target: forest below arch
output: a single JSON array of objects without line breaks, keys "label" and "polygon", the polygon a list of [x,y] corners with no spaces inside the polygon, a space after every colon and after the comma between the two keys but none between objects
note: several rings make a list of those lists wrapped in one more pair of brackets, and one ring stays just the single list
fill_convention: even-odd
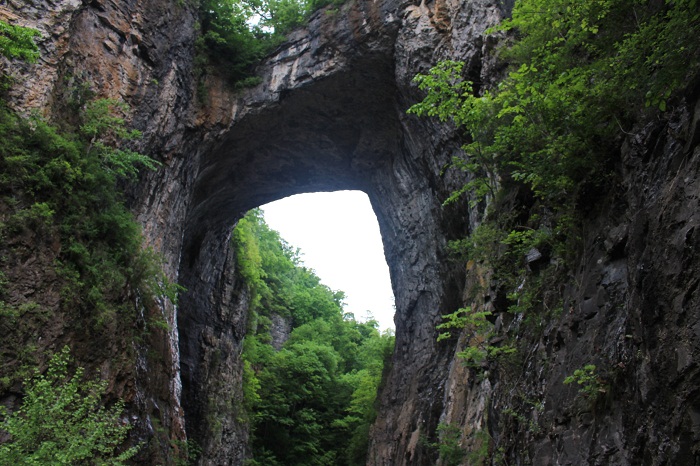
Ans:
[{"label": "forest below arch", "polygon": [[376,398],[384,367],[393,352],[394,335],[389,331],[379,332],[377,321],[358,322],[353,315],[343,313],[343,292],[329,290],[312,271],[303,266],[299,253],[266,224],[261,211],[256,208],[238,222],[233,234],[238,266],[252,293],[252,301],[248,332],[244,344],[243,357],[245,366],[243,384],[245,412],[251,423],[253,456],[246,465],[365,465],[369,438],[369,429],[376,415]]}]

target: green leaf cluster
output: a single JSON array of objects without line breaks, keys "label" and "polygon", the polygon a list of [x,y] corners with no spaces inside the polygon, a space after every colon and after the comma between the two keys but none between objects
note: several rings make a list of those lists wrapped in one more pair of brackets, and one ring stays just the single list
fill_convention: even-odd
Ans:
[{"label": "green leaf cluster", "polygon": [[116,145],[113,141],[127,142],[141,137],[140,131],[127,128],[123,116],[128,110],[126,103],[112,99],[97,99],[86,104],[82,117],[83,123],[80,127],[81,135],[88,141],[87,153],[101,161],[103,168],[118,178],[135,179],[140,169],[145,168],[155,170],[160,164],[147,156],[125,148],[121,145]]},{"label": "green leaf cluster", "polygon": [[[320,282],[319,278],[301,263],[299,253],[267,226],[260,210],[253,210],[237,223],[233,236],[239,272],[246,280],[254,296],[250,330],[244,342],[244,406],[253,424],[252,446],[254,455],[248,465],[365,465],[370,426],[376,415],[374,404],[384,365],[393,348],[393,335],[377,331],[377,321],[357,322],[352,315],[343,313],[341,292],[331,290]],[[276,351],[271,345],[270,327],[273,320],[280,316],[291,322],[293,330],[282,347]]]},{"label": "green leaf cluster", "polygon": [[569,384],[576,383],[579,387],[579,393],[594,402],[599,397],[607,392],[608,386],[602,377],[598,374],[596,365],[588,364],[583,367],[575,370],[573,374],[566,377],[563,382],[565,384]]},{"label": "green leaf cluster", "polygon": [[0,20],[0,55],[9,59],[17,58],[27,62],[34,63],[39,57],[39,51],[33,39],[41,35],[37,30],[21,26],[11,25],[5,21]]},{"label": "green leaf cluster", "polygon": [[[10,24],[0,19],[0,60],[5,59],[18,59],[25,62],[34,63],[40,56],[38,47],[33,40],[41,35],[38,30]],[[9,88],[13,79],[5,74],[4,66],[0,70],[0,92],[5,91]]]},{"label": "green leaf cluster", "polygon": [[443,315],[444,322],[435,327],[441,331],[438,336],[437,341],[441,341],[452,338],[452,333],[443,330],[447,329],[466,330],[467,337],[465,349],[456,354],[467,367],[480,368],[489,361],[494,361],[504,356],[516,353],[516,348],[508,344],[494,345],[489,342],[494,335],[494,326],[487,318],[493,314],[489,311],[475,311],[467,306],[449,314]]},{"label": "green leaf cluster", "polygon": [[69,376],[70,350],[66,347],[51,359],[45,375],[36,371],[33,376],[25,380],[25,394],[21,407],[10,415],[0,406],[0,430],[9,435],[9,440],[0,444],[0,463],[18,465],[79,465],[96,464],[120,466],[137,453],[136,447],[119,452],[119,447],[124,441],[131,426],[121,418],[124,406],[121,401],[108,408],[101,405],[101,398],[106,389],[106,381],[85,380],[83,368],[79,368]]}]

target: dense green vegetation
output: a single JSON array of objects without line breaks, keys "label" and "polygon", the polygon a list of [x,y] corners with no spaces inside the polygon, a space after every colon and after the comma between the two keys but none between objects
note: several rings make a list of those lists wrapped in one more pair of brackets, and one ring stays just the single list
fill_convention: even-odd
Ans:
[{"label": "dense green vegetation", "polygon": [[124,404],[119,402],[109,408],[101,407],[101,396],[105,393],[107,382],[97,380],[84,381],[84,369],[78,368],[69,376],[70,353],[67,347],[52,357],[45,375],[36,371],[33,377],[25,379],[25,395],[20,409],[8,415],[4,407],[0,406],[0,430],[10,435],[11,441],[0,444],[0,464],[47,466],[60,465],[73,466],[83,464],[95,464],[119,466],[138,452],[135,447],[122,452],[118,450],[131,427],[120,420]]},{"label": "dense green vegetation", "polygon": [[10,59],[17,58],[30,62],[34,62],[39,56],[38,49],[34,42],[34,38],[40,36],[39,32],[33,29],[19,26],[11,25],[4,21],[0,20],[0,55]]},{"label": "dense green vegetation", "polygon": [[[267,226],[259,209],[248,213],[238,224],[234,232],[239,268],[254,292],[254,304],[250,318],[250,327],[244,348],[246,409],[253,423],[253,457],[248,464],[269,466],[351,465],[365,465],[369,428],[375,417],[374,403],[384,364],[393,349],[393,335],[378,332],[376,321],[357,322],[352,315],[342,313],[343,292],[334,292],[320,282],[319,278],[302,264],[298,253]],[[270,331],[272,320],[283,317],[292,323],[292,330],[289,338],[279,350],[272,348]]]},{"label": "dense green vegetation", "polygon": [[[143,249],[140,227],[123,202],[122,187],[136,178],[140,169],[156,169],[159,163],[127,147],[140,134],[126,127],[127,106],[122,102],[95,98],[89,83],[83,83],[73,94],[81,98],[61,103],[70,109],[60,123],[51,122],[36,113],[21,116],[11,109],[0,94],[0,335],[0,396],[20,390],[25,394],[19,410],[2,416],[3,443],[0,452],[1,464],[119,464],[135,453],[132,449],[123,454],[111,454],[126,437],[128,427],[119,419],[123,406],[120,402],[107,409],[99,408],[106,388],[103,382],[85,380],[82,368],[68,377],[68,350],[53,357],[44,376],[34,371],[37,366],[44,367],[52,346],[77,334],[84,340],[79,349],[95,356],[113,345],[124,345],[125,355],[111,355],[110,368],[116,372],[127,366],[134,344],[142,343],[152,324],[163,325],[160,308],[154,305],[156,299],[174,299],[179,288],[165,280],[157,254]],[[32,39],[38,32],[0,22],[0,54],[9,59],[34,61],[39,52]],[[2,76],[4,86],[12,83],[12,77]]]},{"label": "dense green vegetation", "polygon": [[284,40],[286,34],[296,27],[303,25],[313,12],[329,4],[341,4],[342,0],[201,0],[199,7],[201,34],[197,42],[199,67],[202,72],[211,64],[233,83],[240,86],[254,84],[257,80],[251,75],[255,64]]},{"label": "dense green vegetation", "polygon": [[[135,133],[124,130],[122,113],[124,109],[119,103],[103,99],[86,103],[81,113],[81,124],[76,132],[61,130],[37,116],[23,118],[4,107],[0,107],[0,192],[4,215],[0,224],[0,237],[11,238],[32,232],[46,239],[59,238],[60,252],[55,263],[55,271],[65,282],[62,294],[64,308],[93,314],[95,323],[100,324],[114,317],[126,292],[150,299],[159,285],[152,280],[157,271],[157,262],[152,254],[142,252],[140,228],[122,202],[117,182],[135,177],[139,167],[155,168],[156,163],[147,157],[120,147],[121,141],[134,137]],[[12,315],[11,309],[4,307],[3,314]],[[13,264],[0,264],[4,268]],[[14,253],[22,254],[16,247]]]}]

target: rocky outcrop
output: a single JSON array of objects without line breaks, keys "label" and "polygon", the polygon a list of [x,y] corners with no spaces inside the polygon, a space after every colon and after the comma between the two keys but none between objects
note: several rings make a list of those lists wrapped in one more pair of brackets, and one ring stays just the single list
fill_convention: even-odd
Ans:
[{"label": "rocky outcrop", "polygon": [[[163,309],[172,330],[150,345],[161,355],[159,366],[149,366],[140,347],[128,375],[134,382],[133,410],[144,436],[153,432],[151,417],[160,419],[172,439],[194,438],[203,448],[202,465],[242,464],[246,455],[247,425],[241,407],[241,349],[247,326],[248,290],[236,272],[234,249],[229,247],[231,227],[249,209],[295,193],[358,188],[368,194],[379,221],[396,301],[396,347],[380,396],[379,415],[373,428],[368,465],[435,465],[439,455],[430,445],[441,422],[460,426],[465,446],[474,445],[474,432],[512,464],[694,464],[700,432],[697,266],[698,230],[698,112],[692,91],[667,120],[640,128],[627,138],[621,157],[620,184],[586,213],[585,247],[575,271],[565,283],[552,285],[563,296],[564,312],[527,337],[524,365],[507,373],[478,378],[455,357],[464,340],[437,343],[439,317],[469,303],[465,293],[481,272],[448,260],[446,241],[463,236],[480,221],[480,212],[463,205],[442,207],[441,202],[464,181],[461,172],[442,169],[461,146],[460,136],[448,125],[409,116],[404,111],[421,97],[410,80],[442,58],[465,60],[470,78],[484,87],[496,81],[502,71],[492,52],[499,38],[483,34],[512,8],[511,1],[441,0],[415,2],[352,0],[336,10],[321,11],[258,67],[261,84],[235,93],[213,75],[208,78],[209,102],[197,102],[194,73],[195,12],[186,2],[101,0],[8,3],[4,15],[43,31],[42,60],[37,65],[12,68],[20,82],[12,91],[12,104],[19,109],[39,108],[49,115],[60,115],[65,100],[86,81],[103,96],[121,97],[131,105],[133,125],[145,133],[137,148],[163,162],[163,167],[128,190],[133,210],[144,227],[146,242],[164,255],[167,274],[187,288],[177,308]],[[581,405],[574,389],[562,384],[564,376],[594,359],[611,383],[606,402],[592,409]],[[154,454],[142,461],[158,462]]]}]

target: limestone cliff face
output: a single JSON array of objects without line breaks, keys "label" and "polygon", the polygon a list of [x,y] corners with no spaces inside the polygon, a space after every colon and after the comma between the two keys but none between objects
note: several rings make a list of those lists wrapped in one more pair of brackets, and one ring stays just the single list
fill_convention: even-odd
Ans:
[{"label": "limestone cliff face", "polygon": [[[9,104],[21,112],[38,111],[50,118],[63,120],[67,103],[89,87],[99,97],[124,100],[131,108],[131,126],[144,131],[144,138],[138,141],[136,149],[163,162],[163,169],[146,179],[132,192],[133,209],[143,225],[146,243],[164,256],[167,276],[177,281],[182,227],[189,195],[187,184],[192,178],[199,139],[187,136],[195,120],[192,66],[195,17],[191,9],[166,2],[64,0],[60,1],[18,1],[0,2],[0,17],[12,23],[37,29],[42,33],[38,43],[42,55],[36,65],[3,64],[16,82],[9,94]],[[162,309],[172,331],[152,335],[143,343],[128,341],[133,322],[122,322],[119,327],[99,336],[105,341],[91,341],[85,330],[63,321],[69,318],[60,314],[57,298],[46,306],[54,312],[57,331],[38,333],[39,351],[54,351],[68,342],[81,364],[91,368],[99,367],[113,394],[128,401],[136,441],[148,443],[139,456],[142,462],[158,464],[172,460],[168,446],[170,439],[182,440],[186,438],[181,402],[178,338],[173,309]],[[34,294],[42,295],[51,283],[50,267],[32,269]],[[36,256],[41,259],[46,253],[37,249]]]},{"label": "limestone cliff face", "polygon": [[[441,170],[461,145],[452,127],[407,116],[404,110],[421,97],[410,80],[442,58],[466,60],[471,79],[488,86],[502,73],[491,52],[499,38],[482,34],[510,11],[512,1],[444,0],[413,2],[393,0],[351,0],[336,12],[320,12],[257,68],[263,82],[255,88],[234,92],[214,77],[208,78],[209,102],[197,103],[193,68],[196,13],[191,7],[170,1],[67,0],[56,2],[2,2],[0,14],[44,32],[40,63],[12,69],[19,80],[12,93],[12,104],[19,109],[39,108],[49,115],[60,115],[63,101],[81,79],[92,84],[103,96],[124,98],[132,107],[132,124],[145,133],[137,148],[165,164],[129,191],[131,204],[143,227],[147,243],[165,256],[168,275],[187,288],[177,309],[163,309],[173,329],[151,344],[161,356],[159,365],[146,365],[142,347],[126,375],[134,382],[133,411],[144,437],[152,433],[151,418],[159,418],[173,438],[194,438],[203,448],[202,465],[242,464],[246,455],[247,425],[239,408],[242,371],[240,353],[247,326],[248,289],[235,272],[235,256],[229,244],[231,227],[249,209],[294,193],[351,189],[366,191],[378,217],[396,300],[396,348],[380,397],[379,416],[372,430],[369,465],[432,465],[438,460],[435,450],[427,447],[441,422],[461,425],[467,447],[471,432],[485,431],[511,464],[694,464],[700,432],[698,318],[698,201],[700,197],[697,93],[691,92],[667,121],[636,129],[623,147],[620,185],[588,212],[584,251],[570,281],[553,286],[564,295],[565,312],[529,338],[524,367],[512,374],[478,380],[455,357],[463,342],[436,343],[439,317],[469,303],[464,292],[479,277],[447,259],[446,242],[465,234],[480,220],[480,213],[462,206],[442,207],[441,202],[464,181],[460,173]],[[562,384],[564,376],[601,354],[615,377],[604,412],[593,412],[576,406],[575,391]],[[158,464],[153,455],[142,461]]]}]

